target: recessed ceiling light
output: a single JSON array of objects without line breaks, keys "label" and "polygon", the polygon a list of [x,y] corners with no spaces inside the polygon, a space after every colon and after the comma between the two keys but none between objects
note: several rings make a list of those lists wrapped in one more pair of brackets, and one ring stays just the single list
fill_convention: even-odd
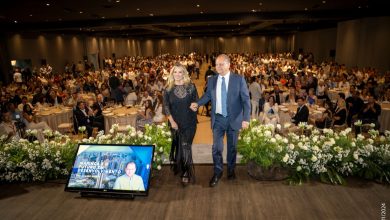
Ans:
[{"label": "recessed ceiling light", "polygon": [[304,8],[305,11],[309,10],[307,9],[309,8]]},{"label": "recessed ceiling light", "polygon": [[120,0],[116,0],[116,3],[120,3]]},{"label": "recessed ceiling light", "polygon": [[359,10],[361,7],[362,6],[358,6]]},{"label": "recessed ceiling light", "polygon": [[50,3],[46,3],[46,6],[50,6]]},{"label": "recessed ceiling light", "polygon": [[31,14],[28,16],[32,17],[34,15]]},{"label": "recessed ceiling light", "polygon": [[238,25],[240,26],[241,24],[239,21]]},{"label": "recessed ceiling light", "polygon": [[57,20],[62,21],[62,19],[60,18]]},{"label": "recessed ceiling light", "polygon": [[17,19],[16,21],[15,19],[14,23],[18,23]]},{"label": "recessed ceiling light", "polygon": [[152,13],[148,14],[151,16],[154,16],[154,14]]},{"label": "recessed ceiling light", "polygon": [[200,14],[203,14],[203,11],[201,11]]},{"label": "recessed ceiling light", "polygon": [[81,14],[84,12],[82,11],[78,12]]},{"label": "recessed ceiling light", "polygon": [[256,10],[254,9],[250,10],[253,12],[256,12]]},{"label": "recessed ceiling light", "polygon": [[261,6],[264,4],[261,2],[258,4]]},{"label": "recessed ceiling light", "polygon": [[100,17],[103,19],[105,19],[105,16]]},{"label": "recessed ceiling light", "polygon": [[198,4],[195,6],[199,8],[201,6]]},{"label": "recessed ceiling light", "polygon": [[138,11],[140,11],[140,8],[135,9]]},{"label": "recessed ceiling light", "polygon": [[324,4],[327,2],[325,0],[321,2]]}]

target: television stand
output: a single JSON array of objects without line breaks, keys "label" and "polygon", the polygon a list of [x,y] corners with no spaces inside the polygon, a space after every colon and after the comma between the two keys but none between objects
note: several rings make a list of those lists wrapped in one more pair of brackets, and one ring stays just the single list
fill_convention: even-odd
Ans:
[{"label": "television stand", "polygon": [[134,194],[128,194],[110,193],[105,193],[87,192],[80,192],[81,197],[90,198],[106,198],[123,199],[127,199],[134,200],[135,198]]}]

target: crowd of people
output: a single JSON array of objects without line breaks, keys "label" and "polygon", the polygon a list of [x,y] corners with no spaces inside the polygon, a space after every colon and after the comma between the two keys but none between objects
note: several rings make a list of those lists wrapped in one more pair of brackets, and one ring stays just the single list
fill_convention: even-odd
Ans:
[{"label": "crowd of people", "polygon": [[[111,102],[120,103],[124,105],[140,105],[145,106],[145,111],[138,116],[137,125],[142,126],[146,123],[160,122],[165,120],[163,113],[163,92],[166,85],[170,70],[176,62],[181,63],[194,78],[199,79],[201,63],[206,62],[211,64],[205,74],[206,84],[208,77],[215,75],[215,56],[191,54],[179,56],[163,55],[155,57],[136,57],[104,58],[102,71],[92,71],[96,68],[88,62],[71,65],[66,65],[63,72],[54,73],[50,65],[44,64],[39,69],[32,72],[27,69],[16,68],[12,83],[1,87],[0,109],[2,113],[10,112],[14,121],[20,121],[19,125],[29,128],[48,129],[48,125],[37,121],[34,115],[34,108],[41,106],[65,105],[75,108],[74,114],[78,126],[87,126],[88,135],[92,135],[92,128],[97,126],[98,130],[104,130],[104,122],[102,111],[106,104]],[[365,123],[374,123],[378,129],[380,125],[378,119],[382,108],[376,101],[390,101],[390,74],[381,73],[371,68],[351,68],[331,62],[314,63],[311,55],[284,53],[282,54],[229,54],[232,63],[231,70],[246,78],[251,96],[251,118],[258,118],[265,123],[271,123],[275,125],[279,122],[279,106],[283,103],[299,103],[303,98],[303,104],[316,105],[326,108],[323,117],[315,120],[310,120],[304,110],[303,117],[292,115],[295,124],[302,122],[312,123],[320,128],[346,124],[351,127],[355,120],[360,119]],[[339,94],[336,99],[330,100],[329,91],[333,89],[338,89]],[[90,99],[84,100],[82,94],[93,94]],[[208,114],[210,109],[206,105]]]},{"label": "crowd of people", "polygon": [[[172,56],[167,54],[154,57],[134,57],[104,58],[102,71],[94,71],[94,66],[87,62],[65,67],[64,72],[55,72],[47,63],[38,70],[32,72],[15,68],[14,80],[11,84],[0,86],[0,109],[2,113],[0,127],[0,135],[5,135],[7,139],[14,137],[22,137],[24,129],[36,129],[42,131],[50,128],[47,123],[38,121],[35,115],[36,109],[47,106],[67,106],[73,109],[73,130],[77,134],[79,126],[85,126],[89,137],[93,134],[93,129],[104,130],[104,108],[113,104],[143,106],[137,116],[137,129],[141,129],[147,124],[168,121],[171,128],[173,140],[170,159],[173,163],[173,172],[181,174],[182,183],[185,185],[194,180],[194,169],[192,159],[192,143],[196,131],[198,106],[205,106],[207,115],[211,117],[211,122],[213,133],[213,149],[214,175],[210,181],[210,186],[216,186],[222,175],[223,165],[222,160],[223,138],[226,133],[228,140],[228,179],[235,179],[236,144],[239,130],[248,127],[250,118],[257,118],[263,123],[276,125],[280,123],[280,111],[285,103],[298,106],[296,110],[289,113],[293,124],[310,123],[319,128],[330,128],[338,126],[352,126],[356,120],[373,124],[377,130],[381,126],[378,119],[381,113],[381,106],[378,102],[390,102],[390,74],[377,71],[371,68],[351,68],[332,62],[314,63],[313,55],[287,53],[277,54],[242,54],[203,55],[193,54]],[[199,99],[197,88],[191,79],[199,79],[202,63],[206,63],[204,94]],[[310,110],[312,106],[324,108],[320,117],[310,118]],[[43,139],[37,135],[38,140]]]}]

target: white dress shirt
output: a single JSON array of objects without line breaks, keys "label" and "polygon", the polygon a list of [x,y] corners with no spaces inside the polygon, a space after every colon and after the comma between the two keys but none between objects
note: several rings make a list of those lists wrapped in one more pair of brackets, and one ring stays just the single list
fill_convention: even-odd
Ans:
[{"label": "white dress shirt", "polygon": [[[217,80],[216,93],[216,109],[215,113],[218,114],[222,114],[222,100],[221,93],[222,77],[223,76],[219,75]],[[230,72],[223,77],[225,78],[226,92],[228,92],[228,88],[230,75]],[[226,104],[227,106],[227,103]]]}]

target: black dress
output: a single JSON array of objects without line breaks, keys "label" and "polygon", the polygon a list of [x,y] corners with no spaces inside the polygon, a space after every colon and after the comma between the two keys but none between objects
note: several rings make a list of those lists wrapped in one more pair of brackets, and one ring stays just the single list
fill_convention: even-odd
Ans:
[{"label": "black dress", "polygon": [[164,114],[168,116],[171,115],[178,126],[177,131],[171,128],[172,138],[172,145],[171,149],[170,160],[173,164],[172,168],[173,168],[175,175],[180,172],[183,177],[187,177],[193,180],[194,174],[194,169],[192,157],[192,144],[194,136],[195,136],[197,120],[197,113],[192,111],[190,108],[191,103],[198,101],[198,94],[195,85],[191,83],[187,85],[175,85],[172,89],[164,91],[164,99],[163,108]]}]

